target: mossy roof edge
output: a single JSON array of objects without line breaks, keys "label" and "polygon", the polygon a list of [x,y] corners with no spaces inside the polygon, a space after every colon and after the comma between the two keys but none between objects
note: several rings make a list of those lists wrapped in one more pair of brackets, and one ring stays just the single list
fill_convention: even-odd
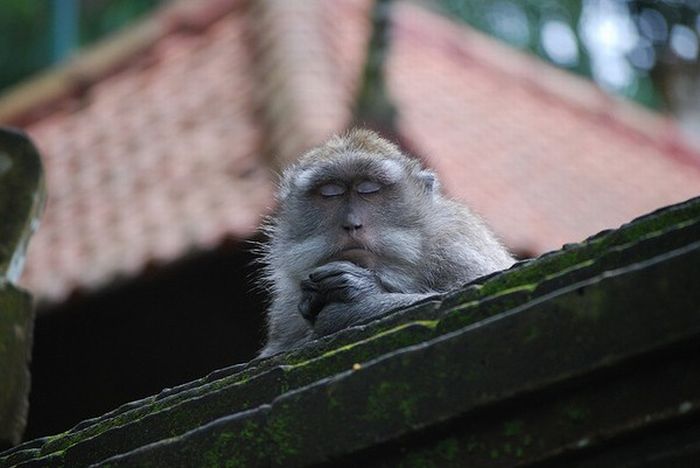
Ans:
[{"label": "mossy roof edge", "polygon": [[[700,241],[629,267],[605,273],[555,292],[511,311],[414,345],[390,352],[362,365],[281,395],[272,402],[271,410],[255,414],[266,449],[259,452],[253,464],[274,465],[318,463],[371,446],[461,415],[478,407],[586,375],[599,369],[612,368],[636,356],[670,346],[689,337],[700,337],[700,320],[693,306],[700,298],[698,288],[687,293],[700,260]],[[231,432],[240,429],[242,421],[237,419],[234,426],[226,424],[227,419],[212,423],[164,444],[109,459],[106,463],[116,465],[157,460],[166,453],[209,453],[213,449],[224,458],[232,449],[249,442]],[[223,446],[211,446],[224,433],[233,434],[231,443]],[[626,304],[636,311],[635,320],[630,321]],[[538,333],[532,333],[532,326],[540,328]],[[653,333],[649,334],[649,324],[654,324]],[[419,374],[407,369],[421,369]]]},{"label": "mossy roof edge", "polygon": [[[397,339],[394,344],[398,347],[410,345],[412,339],[419,342],[469,323],[530,300],[532,290],[536,290],[531,283],[506,289],[497,290],[483,298],[484,285],[497,280],[499,274],[467,287],[438,303],[432,302],[403,310],[376,322],[362,325],[321,341],[311,347],[263,361],[257,361],[221,370],[175,389],[166,389],[160,395],[127,404],[108,414],[80,424],[66,433],[46,439],[42,452],[44,456],[67,448],[88,438],[98,436],[103,432],[149,415],[154,410],[166,410],[190,398],[196,398],[242,382],[277,368],[291,369],[314,368],[310,364],[341,357],[340,363],[329,367],[337,370],[338,366],[349,365],[341,359],[344,351],[384,339],[390,343],[394,336],[400,337],[400,331],[405,327],[422,328],[412,322],[441,319],[431,325],[433,332],[422,332],[419,338]],[[557,253],[544,255],[544,259],[582,249],[590,248],[591,243],[606,246],[603,250],[596,249],[592,259],[600,259],[610,252],[623,251],[648,239],[667,238],[689,226],[696,228],[700,217],[700,197],[666,208],[626,224],[620,229],[628,232],[610,231],[593,236],[583,243],[568,247]],[[466,321],[463,314],[457,322],[448,326],[447,318],[454,319],[456,310],[470,308],[464,302],[477,309],[490,302],[489,311]],[[533,269],[543,259],[536,259],[522,264],[500,275],[507,276],[522,268]],[[591,259],[568,266],[564,271],[570,270],[575,271],[577,266],[587,267]],[[562,269],[548,275],[541,273],[540,282],[562,273]],[[0,462],[11,453],[23,450],[21,445],[0,456]],[[295,380],[297,385],[307,384],[314,376]],[[462,302],[455,306],[449,302],[462,293]],[[371,352],[363,359],[368,360],[372,358]],[[383,347],[377,352],[386,352],[387,348]],[[36,443],[30,448],[35,451]],[[281,389],[291,390],[293,386]]]}]

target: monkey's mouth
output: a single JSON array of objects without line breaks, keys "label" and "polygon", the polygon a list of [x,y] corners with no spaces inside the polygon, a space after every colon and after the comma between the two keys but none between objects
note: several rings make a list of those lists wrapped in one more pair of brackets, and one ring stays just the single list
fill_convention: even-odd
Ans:
[{"label": "monkey's mouth", "polygon": [[365,248],[357,246],[350,246],[342,250],[334,256],[333,260],[343,260],[352,262],[359,266],[366,268],[371,268],[374,263],[374,254],[369,250]]}]

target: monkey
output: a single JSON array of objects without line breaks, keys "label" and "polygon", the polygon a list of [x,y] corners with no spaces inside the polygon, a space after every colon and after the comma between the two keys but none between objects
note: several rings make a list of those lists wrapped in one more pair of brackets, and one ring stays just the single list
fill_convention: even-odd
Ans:
[{"label": "monkey", "polygon": [[270,290],[271,302],[267,311],[267,342],[258,357],[265,357],[293,349],[310,341],[461,286],[481,276],[510,267],[515,260],[480,218],[463,205],[443,195],[436,174],[414,158],[403,154],[397,145],[366,129],[352,129],[307,152],[282,172],[277,195],[278,208],[263,228],[269,239],[263,247],[263,280]]}]

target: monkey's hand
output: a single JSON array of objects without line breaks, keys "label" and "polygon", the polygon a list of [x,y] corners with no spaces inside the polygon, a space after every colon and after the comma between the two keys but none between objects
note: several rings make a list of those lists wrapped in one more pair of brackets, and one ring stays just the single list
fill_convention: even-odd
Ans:
[{"label": "monkey's hand", "polygon": [[346,261],[336,261],[321,266],[313,270],[307,279],[301,282],[302,298],[298,307],[301,314],[304,318],[313,324],[317,316],[326,305],[333,303],[343,303],[356,302],[359,298],[384,292],[374,273],[353,263]]}]

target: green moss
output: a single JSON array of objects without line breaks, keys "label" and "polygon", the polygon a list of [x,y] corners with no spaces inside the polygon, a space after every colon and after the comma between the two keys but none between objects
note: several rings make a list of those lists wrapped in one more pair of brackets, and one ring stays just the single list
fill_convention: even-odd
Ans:
[{"label": "green moss", "polygon": [[605,304],[608,299],[607,292],[598,288],[587,288],[583,287],[578,290],[578,294],[583,298],[577,301],[578,306],[573,308],[574,313],[576,318],[582,321],[590,321],[594,322],[599,320],[603,311],[607,309]]},{"label": "green moss", "polygon": [[459,453],[459,444],[457,440],[453,438],[449,438],[439,442],[436,448],[436,450],[440,458],[447,461],[452,461],[457,460]]},{"label": "green moss", "polygon": [[524,424],[522,420],[512,420],[504,423],[503,434],[508,437],[512,437],[521,434],[523,430],[523,424]]},{"label": "green moss", "polygon": [[326,352],[315,358],[292,365],[283,367],[291,388],[296,388],[327,376],[352,369],[354,365],[368,361],[388,351],[412,345],[425,340],[433,336],[437,321],[424,320],[406,323],[390,329],[379,332],[372,336],[337,348],[331,351]]},{"label": "green moss", "polygon": [[480,292],[481,297],[493,296],[497,294],[523,287],[535,285],[541,281],[549,275],[556,273],[585,261],[588,258],[581,258],[580,252],[564,252],[559,254],[555,254],[548,257],[543,257],[519,268],[494,277],[485,283]]},{"label": "green moss", "polygon": [[534,341],[540,337],[541,333],[541,332],[537,325],[533,324],[531,324],[528,329],[526,336],[524,338],[524,342],[527,343]]},{"label": "green moss", "polygon": [[251,380],[252,376],[248,374],[238,375],[230,376],[207,383],[205,387],[207,391],[224,389],[229,387],[233,385],[244,385]]},{"label": "green moss", "polygon": [[29,239],[36,226],[36,222],[43,208],[45,197],[44,178],[39,155],[32,142],[23,134],[0,127],[0,220],[0,279],[5,278],[16,282],[21,271],[21,265]]},{"label": "green moss", "polygon": [[295,421],[289,419],[289,408],[284,406],[289,404],[288,403],[279,406],[272,417],[268,421],[266,428],[267,432],[275,447],[275,449],[272,454],[272,459],[279,465],[285,465],[289,459],[298,455],[303,443],[302,437],[299,431],[295,430]]},{"label": "green moss", "polygon": [[[191,408],[184,407],[176,408],[184,403],[205,395],[210,395],[217,390],[244,384],[249,378],[237,379],[238,376],[232,376],[216,381],[216,385],[205,385],[184,391],[159,400],[151,397],[150,402],[103,420],[76,432],[68,432],[55,436],[42,447],[42,455],[47,455],[65,449],[102,434],[110,430],[130,424],[167,410],[175,409],[169,416],[169,429],[165,430],[164,436],[175,436],[209,419],[225,414],[227,408],[209,408],[197,405]],[[220,405],[226,405],[221,400]],[[223,385],[224,380],[228,385]],[[208,419],[208,415],[214,415]]]},{"label": "green moss", "polygon": [[540,258],[528,264],[516,269],[494,277],[483,284],[478,296],[485,297],[529,284],[536,284],[548,277],[559,275],[566,271],[588,265],[603,252],[610,248],[634,242],[646,237],[657,235],[670,229],[676,229],[695,223],[700,216],[700,198],[693,201],[637,220],[605,235],[591,238],[585,242]]},{"label": "green moss", "polygon": [[464,375],[466,380],[470,382],[478,382],[482,377],[482,375],[476,367],[469,367],[471,368],[464,369]]},{"label": "green moss", "polygon": [[[212,384],[208,384],[167,397],[124,412],[73,433],[65,433],[55,438],[42,449],[44,455],[68,448],[84,440],[101,434],[114,428],[123,426],[168,410],[172,410],[167,416],[168,420],[163,422],[164,426],[163,436],[176,436],[188,429],[225,414],[228,409],[221,407],[217,400],[211,405],[182,405],[191,399],[198,399],[200,395],[210,397],[217,391],[248,383],[253,374],[249,372],[243,375],[239,374],[218,380]],[[289,385],[285,379],[281,385],[280,393],[284,393],[292,388],[344,370],[350,369],[352,365],[348,360],[360,362],[371,359],[385,350],[416,343],[431,335],[437,323],[436,321],[424,320],[404,324],[378,333],[368,338],[325,353],[318,357],[292,366],[283,367],[286,374],[295,375],[295,386]],[[242,401],[235,409],[239,411],[249,407]],[[403,412],[410,412],[409,408],[404,401]]]},{"label": "green moss", "polygon": [[30,358],[34,316],[30,296],[25,292],[14,287],[10,283],[0,284],[0,376],[0,442],[15,444],[20,442],[25,423],[28,406],[28,398],[30,380],[28,366]]},{"label": "green moss", "polygon": [[511,295],[517,292],[524,292],[529,293],[533,292],[536,288],[537,284],[535,281],[531,283],[526,283],[517,285],[507,289],[503,289],[496,292],[488,297],[488,299],[495,299],[500,298],[504,296]]},{"label": "green moss", "polygon": [[[98,422],[79,431],[75,432],[68,431],[53,438],[42,447],[42,455],[46,455],[67,449],[72,446],[82,441],[101,434],[106,431],[115,427],[119,427],[127,422],[131,421],[134,416],[133,414],[126,416],[127,412],[123,415],[121,415]],[[140,416],[146,415],[146,411],[138,411]]]},{"label": "green moss", "polygon": [[473,300],[455,307],[449,310],[446,314],[460,314],[467,319],[468,315],[476,309],[481,302],[478,300]]},{"label": "green moss", "polygon": [[238,434],[236,442],[238,444],[245,447],[254,447],[261,448],[266,445],[267,441],[265,430],[262,424],[253,420],[249,420],[244,422],[244,423]]},{"label": "green moss", "polygon": [[236,453],[235,446],[241,443],[237,434],[232,432],[221,432],[216,438],[211,447],[199,454],[197,464],[201,462],[202,466],[214,468],[222,467],[231,468],[241,468],[249,466],[249,461],[242,458]]},{"label": "green moss", "polygon": [[416,399],[415,397],[411,398],[412,397],[405,397],[399,401],[398,406],[401,413],[405,421],[409,421],[413,419],[415,415]]},{"label": "green moss", "polygon": [[392,398],[393,386],[391,382],[384,382],[373,388],[371,392],[367,397],[366,409],[363,415],[363,419],[370,421],[377,421],[388,420],[391,416],[391,407],[390,409],[387,399]]},{"label": "green moss", "polygon": [[[463,318],[462,320],[464,325],[470,324],[470,313],[474,312],[479,308],[488,304],[484,300],[495,301],[499,300],[497,309],[501,312],[513,307],[521,304],[522,300],[514,301],[509,304],[506,296],[517,297],[519,293],[525,293],[528,295],[536,289],[537,283],[531,284],[522,284],[505,289],[500,289],[492,294],[484,297],[478,300],[474,300],[451,309],[446,313],[451,314],[461,314]],[[483,314],[473,317],[477,319],[483,318]]]},{"label": "green moss", "polygon": [[661,212],[644,216],[624,225],[619,229],[610,233],[607,237],[607,241],[615,245],[637,239],[652,233],[666,231],[669,227],[689,224],[694,220],[700,217],[700,199],[696,198],[686,203],[670,207],[665,209]]},{"label": "green moss", "polygon": [[592,258],[578,262],[571,266],[558,271],[553,272],[545,276],[541,282],[544,281],[556,278],[593,265],[596,263],[597,257],[596,258]]},{"label": "green moss", "polygon": [[310,364],[318,360],[334,356],[338,354],[347,352],[362,345],[381,339],[387,336],[393,335],[409,327],[417,325],[433,330],[434,330],[437,325],[437,320],[419,320],[405,323],[390,329],[379,331],[375,334],[371,336],[334,349],[324,353],[317,357],[306,361],[291,365],[289,369],[292,369]]},{"label": "green moss", "polygon": [[462,465],[464,461],[460,454],[460,448],[458,440],[454,438],[448,438],[438,442],[435,446],[427,449],[411,450],[402,455],[401,461],[397,466],[408,467],[416,467],[425,468],[429,467],[458,466]]},{"label": "green moss", "polygon": [[589,415],[589,411],[585,408],[577,406],[567,406],[563,411],[566,421],[578,424],[583,422],[587,419]]},{"label": "green moss", "polygon": [[404,382],[385,381],[372,388],[367,396],[365,411],[361,417],[369,422],[388,421],[393,419],[397,408],[405,424],[410,424],[415,421],[417,404],[420,395],[417,395],[412,386]]},{"label": "green moss", "polygon": [[433,460],[428,455],[421,452],[409,452],[401,462],[399,465],[400,467],[421,468],[437,468],[441,466],[440,464]]},{"label": "green moss", "polygon": [[442,334],[468,326],[487,318],[511,309],[521,305],[529,300],[536,285],[524,285],[519,287],[506,290],[495,295],[478,301],[473,301],[463,305],[451,309],[446,312],[438,324],[437,333]]},{"label": "green moss", "polygon": [[447,294],[443,301],[442,307],[450,308],[459,305],[477,301],[481,295],[480,293],[482,286],[478,284],[472,284],[467,287]]}]

